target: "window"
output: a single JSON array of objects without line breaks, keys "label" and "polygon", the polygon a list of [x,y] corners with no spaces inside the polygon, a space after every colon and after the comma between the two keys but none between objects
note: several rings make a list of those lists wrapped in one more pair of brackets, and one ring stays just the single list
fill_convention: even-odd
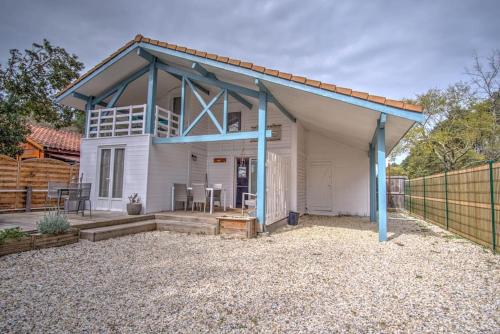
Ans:
[{"label": "window", "polygon": [[228,115],[228,132],[240,132],[241,130],[241,112],[229,112]]},{"label": "window", "polygon": [[180,115],[181,111],[181,97],[174,97],[173,99],[172,112],[178,115]]}]

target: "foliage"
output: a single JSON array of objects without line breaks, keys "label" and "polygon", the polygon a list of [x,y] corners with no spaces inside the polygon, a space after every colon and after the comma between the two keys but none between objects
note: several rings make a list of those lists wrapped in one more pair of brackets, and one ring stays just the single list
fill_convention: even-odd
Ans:
[{"label": "foliage", "polygon": [[32,48],[21,52],[16,49],[10,50],[10,57],[5,67],[0,67],[0,128],[7,134],[0,137],[0,148],[2,152],[12,156],[19,152],[18,145],[23,142],[29,131],[27,127],[28,122],[43,122],[51,124],[57,128],[72,125],[75,120],[82,118],[71,108],[55,105],[54,100],[57,92],[61,90],[79,76],[79,71],[83,69],[83,63],[79,62],[77,56],[68,54],[64,48],[52,46],[48,40],[44,39],[42,44],[33,43]]},{"label": "foliage", "polygon": [[46,234],[61,234],[67,231],[70,227],[69,223],[66,216],[57,214],[56,212],[50,212],[40,219],[37,223],[37,229],[39,233]]},{"label": "foliage", "polygon": [[0,154],[8,155],[12,157],[22,153],[22,149],[19,145],[19,143],[25,142],[26,138],[29,134],[29,130],[26,126],[26,118],[16,112],[15,104],[10,101],[0,101]]},{"label": "foliage", "polygon": [[141,202],[141,200],[137,193],[134,193],[128,197],[129,201],[130,204],[139,203]]},{"label": "foliage", "polygon": [[14,228],[12,228],[1,230],[0,231],[0,244],[2,244],[7,240],[12,239],[19,240],[24,237],[28,235],[27,233],[23,231],[18,227]]}]

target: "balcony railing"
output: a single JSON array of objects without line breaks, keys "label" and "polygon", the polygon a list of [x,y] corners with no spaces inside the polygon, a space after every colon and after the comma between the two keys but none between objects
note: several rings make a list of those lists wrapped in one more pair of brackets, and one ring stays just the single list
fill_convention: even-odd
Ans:
[{"label": "balcony railing", "polygon": [[[87,128],[87,138],[117,137],[121,136],[140,135],[145,133],[145,126],[146,104],[142,105],[135,105],[120,107],[91,110],[89,114]],[[156,106],[155,113],[155,128],[154,135],[160,137],[171,137],[179,135],[179,116],[166,109]]]}]

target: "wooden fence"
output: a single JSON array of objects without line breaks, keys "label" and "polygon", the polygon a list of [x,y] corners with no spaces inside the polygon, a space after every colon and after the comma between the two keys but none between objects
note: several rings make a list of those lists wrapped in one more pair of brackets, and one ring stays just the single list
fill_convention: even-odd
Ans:
[{"label": "wooden fence", "polygon": [[405,181],[405,207],[408,212],[425,220],[440,226],[477,243],[490,247],[497,251],[499,250],[500,230],[499,222],[500,212],[500,162],[495,163],[491,162],[485,165],[467,169],[437,174]]},{"label": "wooden fence", "polygon": [[[47,189],[49,181],[67,182],[78,180],[79,170],[79,165],[70,165],[62,161],[51,159],[30,159],[22,161],[13,159],[4,155],[0,155],[0,211],[7,211],[43,208],[45,205]],[[48,204],[54,206],[55,202]]]}]

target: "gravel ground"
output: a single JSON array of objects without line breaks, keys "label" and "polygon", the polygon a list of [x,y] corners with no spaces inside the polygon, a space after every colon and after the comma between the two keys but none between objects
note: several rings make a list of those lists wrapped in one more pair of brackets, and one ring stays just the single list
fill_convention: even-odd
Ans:
[{"label": "gravel ground", "polygon": [[0,257],[0,332],[86,332],[253,332],[483,332],[500,333],[500,258],[486,249],[454,236],[437,227],[423,222],[400,219],[389,221],[390,242],[378,244],[375,228],[364,219],[349,217],[333,218],[306,216],[299,227],[285,229],[268,237],[249,240],[228,239],[218,236],[185,235],[166,232],[153,232],[93,243],[85,241],[73,245]]}]

